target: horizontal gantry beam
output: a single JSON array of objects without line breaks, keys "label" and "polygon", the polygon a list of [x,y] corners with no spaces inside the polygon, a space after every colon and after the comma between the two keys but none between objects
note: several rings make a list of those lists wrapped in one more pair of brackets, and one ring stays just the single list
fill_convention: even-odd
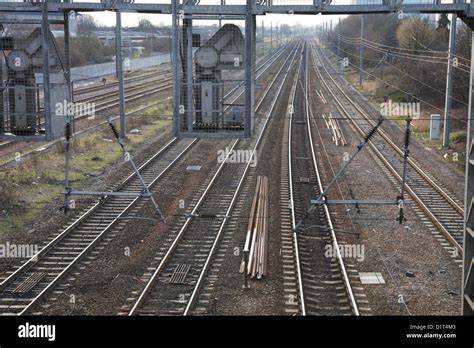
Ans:
[{"label": "horizontal gantry beam", "polygon": [[[342,5],[334,4],[324,5],[321,1],[316,1],[312,4],[301,5],[301,1],[296,1],[293,6],[290,1],[281,1],[286,4],[274,4],[279,1],[273,1],[274,5],[263,5],[255,4],[252,9],[252,14],[263,15],[268,13],[281,14],[303,14],[312,15],[321,13],[327,15],[336,14],[387,13],[401,11],[408,13],[456,13],[461,16],[470,17],[474,16],[468,3],[437,4],[415,3],[411,0],[409,4],[404,4],[400,1],[380,0],[380,4],[364,5],[366,4]],[[114,11],[163,14],[171,14],[172,9],[171,2],[167,3],[163,1],[157,4],[143,3],[128,3],[123,1],[81,2],[71,0],[66,2],[54,1],[48,1],[48,10],[53,11],[73,11],[79,12],[98,11]],[[243,15],[247,13],[247,8],[243,0],[241,5],[180,5],[179,9],[188,14],[213,15],[219,14],[234,15]],[[35,6],[28,2],[0,1],[0,12],[11,11],[26,11],[30,12],[41,11],[41,6]]]}]

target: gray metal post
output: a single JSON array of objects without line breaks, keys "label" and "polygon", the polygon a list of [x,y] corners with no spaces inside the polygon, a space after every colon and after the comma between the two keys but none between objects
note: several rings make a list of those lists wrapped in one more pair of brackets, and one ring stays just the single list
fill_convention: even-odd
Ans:
[{"label": "gray metal post", "polygon": [[[474,139],[474,124],[473,120],[474,114],[474,60],[471,60],[470,83],[469,105],[468,118],[466,150],[465,189],[465,203],[464,207],[465,215],[464,219],[465,223],[464,227],[463,258],[462,295],[462,313],[465,315],[474,315],[474,276],[472,266],[474,254],[474,217],[471,205],[474,195],[474,162],[474,154],[472,142]],[[471,52],[471,56],[474,57],[474,32],[471,32],[471,39],[472,44]]]},{"label": "gray metal post", "polygon": [[170,64],[173,60],[173,42],[171,32],[172,34],[172,27],[170,27],[168,31],[168,38],[170,54]]},{"label": "gray metal post", "polygon": [[326,42],[327,36],[327,23],[325,22],[323,22],[323,44],[324,46],[322,47],[326,47],[326,46],[327,40]]},{"label": "gray metal post", "polygon": [[453,77],[453,60],[455,56],[456,46],[456,38],[457,16],[454,12],[451,16],[451,21],[449,41],[448,61],[447,74],[446,90],[445,103],[445,116],[444,120],[443,141],[443,146],[448,148],[449,144],[449,138],[451,127],[451,115],[452,99]]},{"label": "gray metal post", "polygon": [[[4,110],[5,106],[4,101],[4,91],[0,91],[0,135],[1,135],[5,132],[4,117]],[[0,57],[0,80],[3,84],[3,78],[2,74],[3,70],[2,64],[3,66],[3,58]]]},{"label": "gray metal post", "polygon": [[[64,40],[65,50],[64,48],[65,54],[65,77],[69,92],[69,101],[72,102],[73,100],[73,89],[71,77],[71,66],[70,43],[70,31],[69,20],[70,12],[64,12]],[[72,126],[72,133],[75,133],[74,115],[68,115],[67,123],[70,123]]]},{"label": "gray metal post", "polygon": [[49,26],[47,2],[46,1],[43,3],[42,14],[42,45],[43,67],[44,100],[45,125],[46,129],[46,140],[52,140],[51,135],[52,131],[51,118],[51,107],[50,84],[50,74],[49,51]]},{"label": "gray metal post", "polygon": [[186,25],[185,24],[186,32],[186,72],[186,96],[187,124],[188,132],[192,132],[193,128],[193,65],[193,61],[192,38],[192,19],[185,19]]},{"label": "gray metal post", "polygon": [[245,109],[244,128],[245,126],[244,135],[246,137],[250,137],[254,126],[254,95],[255,63],[255,35],[256,17],[253,13],[254,0],[247,0],[246,8],[247,7],[245,26]]},{"label": "gray metal post", "polygon": [[116,10],[116,38],[115,42],[116,46],[116,68],[118,83],[119,112],[120,124],[120,139],[124,140],[126,137],[126,131],[125,108],[125,86],[124,82],[123,61],[123,48],[122,31],[122,27],[121,12],[118,10]]},{"label": "gray metal post", "polygon": [[337,55],[340,59],[340,37],[341,23],[341,19],[339,18],[338,28],[337,33],[338,31],[337,36]]},{"label": "gray metal post", "polygon": [[280,27],[278,23],[276,25],[276,42],[278,48],[280,44],[280,28],[281,24],[280,23]]},{"label": "gray metal post", "polygon": [[69,17],[69,12],[65,12],[64,15],[64,29],[65,61],[65,77],[67,85],[69,89],[70,100],[72,100],[71,72],[70,71],[71,67],[70,44],[70,40]]},{"label": "gray metal post", "polygon": [[251,109],[250,130],[250,136],[253,131],[255,124],[255,99],[256,101],[255,92],[256,70],[256,33],[257,29],[256,16],[252,15],[251,21],[252,25],[251,46],[252,47],[251,52],[251,60],[250,64],[251,78],[251,106],[250,111]]},{"label": "gray metal post", "polygon": [[330,23],[326,22],[326,44],[327,42],[326,48],[330,48],[330,44],[329,46],[330,40],[330,35],[329,24]]},{"label": "gray metal post", "polygon": [[271,22],[270,32],[271,40],[271,44],[270,53],[274,52],[273,51],[273,23]]},{"label": "gray metal post", "polygon": [[[223,19],[219,18],[219,28],[223,27],[222,26],[222,20]],[[225,0],[221,0],[220,2],[221,6],[225,5]]]},{"label": "gray metal post", "polygon": [[360,42],[360,68],[359,66],[360,72],[359,81],[359,85],[362,86],[363,77],[364,61],[364,47],[363,43],[364,33],[364,23],[365,15],[363,14],[361,18],[361,23]]},{"label": "gray metal post", "polygon": [[178,58],[179,46],[179,36],[178,19],[177,12],[178,10],[176,1],[172,1],[172,28],[171,26],[172,36],[170,31],[171,42],[172,44],[170,48],[171,62],[173,74],[173,117],[174,121],[173,124],[173,128],[175,136],[179,136],[181,122],[180,117],[179,111],[180,97],[180,86],[179,88],[180,80],[178,74],[178,68],[179,62]]},{"label": "gray metal post", "polygon": [[333,44],[332,27],[332,18],[330,21],[329,39],[329,45],[330,45],[329,47],[332,52],[333,50]]},{"label": "gray metal post", "polygon": [[[65,127],[65,193],[64,211],[66,214],[69,209],[70,205],[70,197],[69,193],[71,189],[69,180],[70,144],[71,137],[74,132],[74,115],[67,114],[67,119]],[[67,10],[64,14],[64,24],[65,66],[65,77],[66,81],[69,91],[69,101],[73,102],[73,91],[71,79],[71,66],[70,43],[70,37],[69,16],[70,14]]]},{"label": "gray metal post", "polygon": [[153,55],[153,35],[154,37],[153,32],[153,26],[151,26],[150,31],[151,36],[150,37],[150,55]]},{"label": "gray metal post", "polygon": [[266,55],[265,54],[265,32],[264,21],[262,20],[261,30],[262,32],[262,56]]}]

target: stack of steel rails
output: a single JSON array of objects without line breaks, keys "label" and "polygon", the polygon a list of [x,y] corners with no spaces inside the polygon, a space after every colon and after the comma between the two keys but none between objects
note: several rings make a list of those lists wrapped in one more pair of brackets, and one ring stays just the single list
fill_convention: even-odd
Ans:
[{"label": "stack of steel rails", "polygon": [[257,181],[256,188],[251,209],[244,249],[244,258],[241,264],[240,273],[247,272],[251,277],[260,279],[267,274],[268,248],[268,177],[258,176]]}]

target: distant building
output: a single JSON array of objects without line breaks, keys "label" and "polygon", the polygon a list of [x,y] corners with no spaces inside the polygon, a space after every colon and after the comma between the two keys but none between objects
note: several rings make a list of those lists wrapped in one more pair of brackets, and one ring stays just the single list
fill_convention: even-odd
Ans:
[{"label": "distant building", "polygon": [[[122,38],[125,45],[130,45],[139,44],[151,38],[161,38],[165,37],[168,38],[168,35],[163,33],[157,29],[153,29],[153,32],[122,31]],[[100,30],[92,32],[94,36],[95,36],[106,45],[113,45],[115,41],[115,32],[111,30]]]}]

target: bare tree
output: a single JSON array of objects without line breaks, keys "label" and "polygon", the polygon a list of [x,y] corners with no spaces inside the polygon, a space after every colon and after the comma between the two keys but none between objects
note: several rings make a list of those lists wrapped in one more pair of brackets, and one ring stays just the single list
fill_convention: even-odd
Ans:
[{"label": "bare tree", "polygon": [[428,22],[427,18],[411,17],[401,22],[398,28],[396,36],[400,47],[410,49],[410,54],[419,54],[419,50],[430,50],[435,40],[436,36],[434,27]]}]

